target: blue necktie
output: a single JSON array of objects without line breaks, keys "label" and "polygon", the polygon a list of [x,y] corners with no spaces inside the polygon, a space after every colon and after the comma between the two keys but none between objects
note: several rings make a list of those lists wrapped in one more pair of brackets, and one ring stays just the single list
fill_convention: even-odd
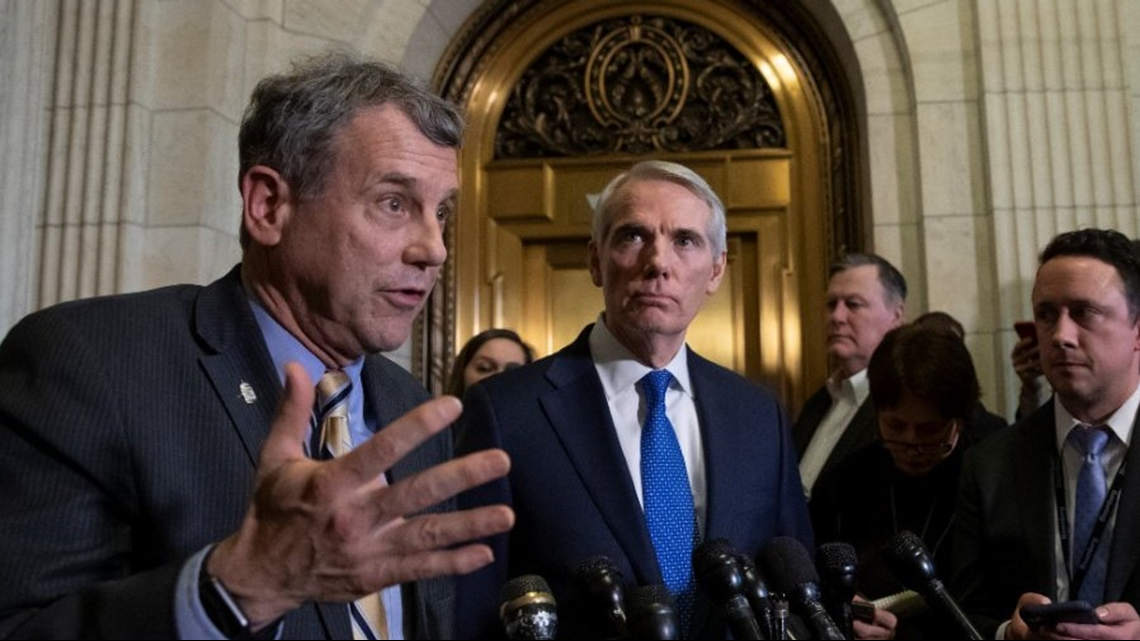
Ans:
[{"label": "blue necktie", "polygon": [[[318,383],[313,416],[314,433],[318,435],[316,451],[319,459],[329,459],[344,455],[353,449],[349,423],[348,399],[353,385],[349,376],[340,370],[327,370]],[[368,640],[387,639],[389,633],[386,613],[379,593],[373,593],[349,603],[349,613],[355,640]]]},{"label": "blue necktie", "polygon": [[[1076,488],[1073,530],[1074,534],[1071,554],[1074,566],[1080,564],[1082,555],[1086,550],[1100,511],[1107,495],[1107,485],[1101,455],[1110,438],[1106,430],[1083,426],[1070,430],[1069,441],[1083,457]],[[1087,601],[1095,606],[1102,604],[1110,536],[1106,528],[1096,552],[1075,598]]]},{"label": "blue necktie", "polygon": [[696,531],[694,505],[684,459],[673,427],[666,414],[665,397],[672,375],[666,370],[655,370],[647,374],[641,381],[646,400],[646,417],[641,439],[641,474],[645,519],[665,584],[676,600],[682,633],[687,630],[695,595],[695,588],[691,558]]}]

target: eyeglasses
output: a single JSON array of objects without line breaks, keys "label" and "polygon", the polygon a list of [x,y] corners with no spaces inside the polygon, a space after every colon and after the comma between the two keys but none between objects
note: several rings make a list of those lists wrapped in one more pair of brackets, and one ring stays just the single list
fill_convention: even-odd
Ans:
[{"label": "eyeglasses", "polygon": [[886,450],[893,453],[911,453],[921,456],[945,456],[953,450],[957,441],[956,421],[950,420],[942,434],[942,440],[930,442],[917,442],[893,440],[882,437],[883,433],[890,430],[884,425],[880,423],[879,434],[879,441]]},{"label": "eyeglasses", "polygon": [[911,442],[880,439],[880,442],[885,449],[893,453],[903,453],[910,452],[922,456],[929,456],[933,455],[944,456],[948,454],[953,450],[955,443],[955,439],[951,438],[935,443],[911,443]]}]

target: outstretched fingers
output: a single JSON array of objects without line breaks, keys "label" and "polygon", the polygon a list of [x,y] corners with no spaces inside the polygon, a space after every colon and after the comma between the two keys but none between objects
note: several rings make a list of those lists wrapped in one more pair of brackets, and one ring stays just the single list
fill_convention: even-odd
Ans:
[{"label": "outstretched fingers", "polygon": [[377,536],[383,539],[383,546],[390,552],[374,556],[378,563],[372,570],[384,586],[443,575],[464,574],[477,570],[493,561],[493,554],[489,546],[481,543],[460,544],[505,532],[514,525],[514,513],[508,506],[496,505],[455,512],[419,515],[388,524]]},{"label": "outstretched fingers", "polygon": [[374,436],[337,459],[338,467],[358,485],[367,484],[385,472],[414,449],[456,421],[462,412],[462,405],[456,397],[444,396],[423,403],[378,431]]},{"label": "outstretched fingers", "polygon": [[295,362],[285,364],[285,386],[270,431],[261,453],[261,464],[259,468],[263,471],[271,471],[287,461],[305,457],[304,443],[308,434],[315,395],[314,385],[303,367]]}]

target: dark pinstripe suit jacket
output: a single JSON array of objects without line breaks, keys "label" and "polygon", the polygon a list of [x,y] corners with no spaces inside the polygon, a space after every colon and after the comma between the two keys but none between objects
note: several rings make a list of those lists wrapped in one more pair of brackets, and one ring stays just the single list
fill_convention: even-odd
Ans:
[{"label": "dark pinstripe suit jacket", "polygon": [[[105,638],[172,638],[174,589],[179,568],[192,553],[236,530],[246,510],[255,475],[255,464],[280,394],[280,382],[244,294],[238,268],[209,286],[175,286],[142,293],[66,303],[28,316],[10,331],[0,348],[0,637]],[[402,369],[380,356],[367,357],[362,376],[366,409],[383,426],[427,398],[426,390]],[[409,632],[426,639],[451,637],[454,581],[447,577],[404,586],[405,619]],[[352,638],[345,606],[308,603],[285,618],[286,638]],[[444,433],[424,444],[390,472],[396,479],[450,457],[450,436]],[[238,389],[243,381],[256,390],[257,402],[246,404]]]}]

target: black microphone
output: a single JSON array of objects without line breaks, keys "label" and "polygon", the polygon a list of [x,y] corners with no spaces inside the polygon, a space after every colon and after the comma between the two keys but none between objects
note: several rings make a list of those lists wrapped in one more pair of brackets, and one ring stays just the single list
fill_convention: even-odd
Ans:
[{"label": "black microphone", "polygon": [[545,640],[554,639],[557,631],[557,621],[556,602],[546,581],[540,576],[531,574],[518,576],[510,580],[501,589],[499,614],[505,629],[507,638],[513,640]]},{"label": "black microphone", "polygon": [[574,590],[572,601],[575,612],[579,614],[574,618],[587,629],[573,635],[585,638],[621,639],[628,638],[626,616],[624,603],[625,597],[624,577],[616,565],[609,557],[598,555],[586,559],[579,563],[571,575],[571,584]]},{"label": "black microphone", "polygon": [[768,587],[761,576],[751,558],[741,554],[738,558],[741,565],[744,579],[744,593],[754,614],[763,636],[769,639],[774,639],[773,605]]},{"label": "black microphone", "polygon": [[745,585],[745,577],[737,553],[726,539],[719,538],[706,541],[695,549],[692,556],[692,564],[697,584],[705,595],[715,604],[723,608],[728,625],[734,639],[745,640],[757,640],[764,639],[753,612],[744,593]]},{"label": "black microphone", "polygon": [[774,590],[783,594],[788,600],[792,610],[806,621],[814,638],[835,641],[846,639],[828,614],[820,601],[819,577],[807,551],[796,538],[783,536],[773,538],[764,547],[759,558],[759,564]]},{"label": "black microphone", "polygon": [[817,549],[817,566],[822,576],[822,595],[825,608],[847,639],[854,639],[852,601],[856,593],[857,569],[857,556],[853,546],[844,542],[828,542],[820,545]]},{"label": "black microphone", "polygon": [[654,584],[635,588],[631,591],[627,600],[627,626],[632,639],[664,640],[674,640],[680,638],[679,620],[673,597],[664,585]]},{"label": "black microphone", "polygon": [[946,590],[942,582],[936,577],[934,563],[920,538],[912,532],[904,530],[895,535],[886,551],[885,558],[888,567],[898,580],[906,587],[920,594],[931,609],[936,611],[945,619],[956,627],[967,639],[980,640],[981,636]]}]

